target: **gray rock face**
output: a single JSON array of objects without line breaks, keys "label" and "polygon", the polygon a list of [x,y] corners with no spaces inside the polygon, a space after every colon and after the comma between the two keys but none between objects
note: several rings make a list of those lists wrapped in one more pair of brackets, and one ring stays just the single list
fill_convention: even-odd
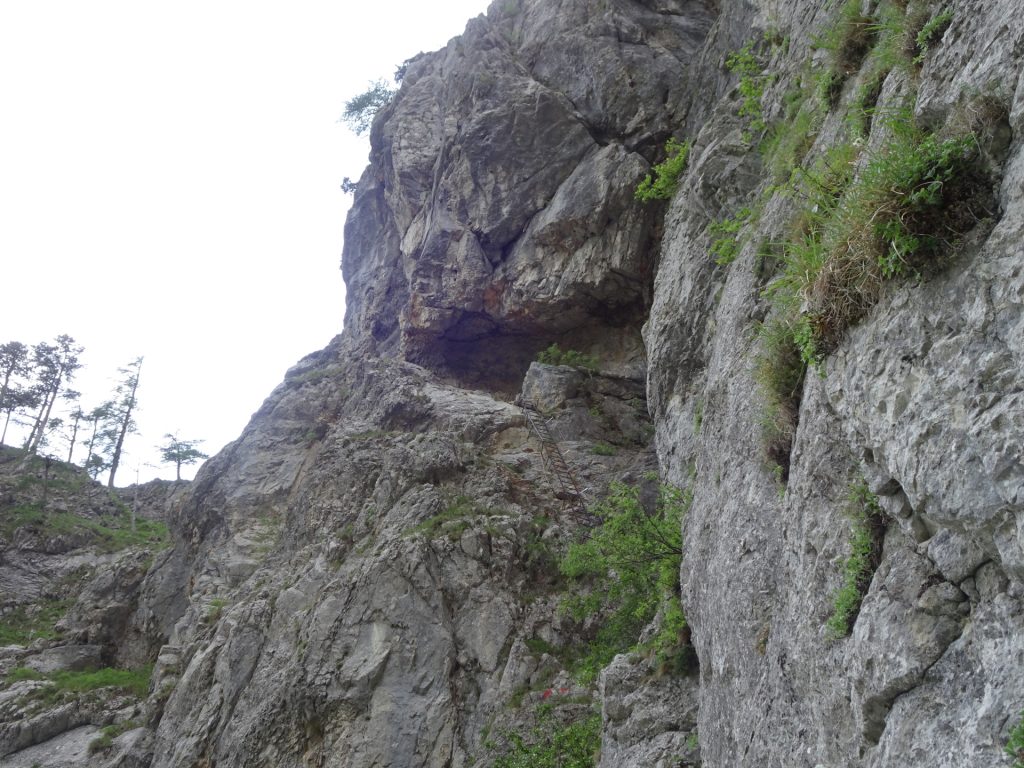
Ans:
[{"label": "gray rock face", "polygon": [[[549,687],[563,664],[550,655],[543,662],[524,642],[539,636],[552,648],[569,648],[581,629],[559,616],[554,551],[573,529],[520,408],[482,393],[443,385],[421,367],[386,359],[347,359],[343,343],[292,370],[237,443],[200,472],[195,493],[174,522],[189,564],[190,601],[159,660],[155,688],[172,685],[156,735],[153,766],[181,766],[209,760],[220,766],[298,766],[314,758],[324,766],[465,765],[487,754],[480,734],[516,717],[505,712],[510,698]],[[575,464],[596,487],[652,466],[648,441],[622,445],[615,455]],[[580,404],[562,404],[566,418],[592,417],[585,403],[624,384],[584,382],[579,385]],[[589,441],[577,440],[581,460]],[[610,430],[594,424],[595,437]]]},{"label": "gray rock face", "polygon": [[[1020,485],[1022,310],[1021,100],[1022,38],[1019,26],[1006,22],[1014,4],[991,0],[960,13],[923,65],[914,111],[933,128],[962,118],[963,105],[982,90],[1009,105],[1007,123],[996,114],[981,138],[1002,170],[998,222],[967,237],[954,266],[922,282],[896,282],[826,360],[822,377],[807,377],[788,482],[781,492],[759,442],[760,396],[752,374],[758,349],[750,328],[768,309],[759,296],[765,280],[755,259],[760,241],[781,239],[791,203],[765,195],[758,226],[749,230],[738,259],[725,270],[709,258],[707,226],[765,190],[764,174],[741,142],[734,112],[716,105],[694,140],[693,161],[668,212],[651,316],[645,331],[649,370],[649,395],[662,465],[677,483],[695,471],[695,501],[684,527],[683,602],[701,664],[699,734],[703,764],[719,766],[1009,766],[1002,748],[1024,704],[1024,676],[1006,665],[1019,662],[1021,523]],[[849,638],[834,640],[825,628],[849,550],[848,489],[861,476],[879,496],[889,526],[880,560]],[[828,11],[814,2],[794,2],[760,12],[788,41],[788,59],[772,60],[780,72],[779,93],[807,50],[808,36],[827,23]],[[843,127],[832,115],[818,134],[817,151],[826,149]],[[903,97],[896,75],[885,86],[882,99]]]},{"label": "gray rock face", "polygon": [[633,190],[664,141],[679,124],[685,70],[711,22],[711,13],[699,2],[606,4],[601,10],[576,0],[556,3],[495,3],[486,16],[471,21],[464,35],[442,51],[415,59],[393,104],[384,109],[373,127],[371,165],[360,181],[346,229],[343,269],[348,287],[346,334],[367,351],[391,351],[460,380],[515,391],[530,359],[548,340],[563,339],[579,347],[599,343],[610,352],[618,341],[623,363],[640,356],[637,332],[644,318],[652,271],[652,241],[658,212],[633,200]]}]

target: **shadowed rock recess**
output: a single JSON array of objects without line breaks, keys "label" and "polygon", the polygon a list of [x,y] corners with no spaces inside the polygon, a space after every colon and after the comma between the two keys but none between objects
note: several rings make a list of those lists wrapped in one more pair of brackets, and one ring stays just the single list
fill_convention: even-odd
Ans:
[{"label": "shadowed rock recess", "polygon": [[[1024,712],[1024,36],[1018,0],[977,0],[970,3],[683,0],[498,0],[442,50],[412,59],[399,92],[373,121],[370,156],[344,230],[345,331],[290,370],[238,439],[205,464],[191,487],[162,499],[174,546],[155,557],[129,553],[85,580],[57,635],[0,650],[0,765],[379,768],[556,765],[510,753],[600,715],[595,767],[849,768],[1014,766],[1006,748]],[[614,481],[640,486],[648,500],[658,480],[686,490],[679,590],[695,661],[682,672],[660,665],[649,650],[617,655],[592,682],[573,674],[600,621],[574,619],[560,607],[573,587],[559,571],[559,557],[587,532],[516,395],[538,409],[592,511]],[[46,699],[46,683],[14,670],[153,665],[148,694],[136,702]],[[0,575],[19,588],[9,604],[29,604],[39,592],[39,542],[16,530],[6,533]],[[635,187],[664,157],[668,138],[691,142],[688,161],[670,201],[637,202]],[[553,343],[577,353],[569,366],[534,362]],[[76,543],[64,541],[51,556],[73,558]],[[111,723],[110,744],[85,745]],[[668,621],[660,611],[642,640]]]}]

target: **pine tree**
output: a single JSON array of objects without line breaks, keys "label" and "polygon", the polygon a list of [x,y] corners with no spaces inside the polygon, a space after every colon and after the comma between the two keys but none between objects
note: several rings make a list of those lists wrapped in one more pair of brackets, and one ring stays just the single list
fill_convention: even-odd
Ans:
[{"label": "pine tree", "polygon": [[84,348],[76,344],[73,338],[65,334],[57,337],[54,344],[40,343],[33,348],[36,376],[36,386],[40,396],[40,408],[25,446],[30,453],[36,453],[47,431],[47,424],[51,416],[53,406],[60,392],[62,386],[73,379],[75,372],[82,367],[79,358]]}]

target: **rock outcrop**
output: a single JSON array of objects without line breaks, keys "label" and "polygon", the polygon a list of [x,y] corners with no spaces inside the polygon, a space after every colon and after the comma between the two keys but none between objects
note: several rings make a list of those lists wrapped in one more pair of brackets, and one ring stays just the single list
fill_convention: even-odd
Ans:
[{"label": "rock outcrop", "polygon": [[[1024,710],[1024,150],[1024,32],[1013,0],[960,4],[689,1],[685,0],[499,0],[444,49],[411,60],[400,91],[373,121],[370,164],[359,182],[345,232],[346,322],[342,335],[292,368],[239,438],[202,468],[194,484],[169,506],[156,490],[148,494],[166,513],[175,546],[151,563],[125,556],[88,587],[63,622],[68,646],[33,649],[33,669],[103,662],[154,664],[144,721],[78,765],[215,766],[487,766],[514,747],[600,713],[599,766],[1011,767],[1005,747]],[[653,489],[652,473],[687,492],[679,588],[695,670],[669,669],[638,652],[618,655],[591,684],[569,674],[599,623],[567,616],[558,558],[594,522],[593,511],[614,480]],[[938,207],[950,188],[969,185],[973,204],[945,211],[934,264],[912,264],[894,244],[898,265],[855,297],[841,327],[815,315],[823,288],[785,293],[799,246],[820,239],[823,219],[873,173],[894,135],[966,137],[977,170],[916,185],[908,195]],[[0,711],[37,718],[8,732],[12,764],[63,731],[101,722],[82,705],[28,713],[24,703],[40,682],[22,679],[0,694]],[[689,141],[689,159],[669,203],[642,204],[633,190],[660,160],[668,137]],[[774,410],[764,379],[772,325],[789,319],[793,367],[811,361]],[[532,362],[553,342],[573,352],[566,366]],[[5,671],[31,655],[21,646],[0,652]],[[549,459],[556,444],[580,497]],[[854,607],[837,619],[837,594],[855,591]],[[33,575],[16,583],[26,602],[40,591]],[[532,408],[544,414],[547,438],[530,431]],[[843,241],[849,252],[882,234],[870,233]],[[35,537],[32,552],[71,546]],[[648,640],[668,621],[661,612],[643,636]]]}]

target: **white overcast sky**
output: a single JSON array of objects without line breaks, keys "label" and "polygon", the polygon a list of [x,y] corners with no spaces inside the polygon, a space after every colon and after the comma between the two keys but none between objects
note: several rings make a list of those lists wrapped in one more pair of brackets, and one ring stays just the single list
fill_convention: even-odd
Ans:
[{"label": "white overcast sky", "polygon": [[418,52],[439,49],[487,6],[486,0],[355,2],[311,0],[164,0],[0,0],[0,341],[36,343],[67,332],[86,348],[78,381],[86,410],[109,396],[117,368],[143,355],[138,434],[130,440],[117,485],[159,476],[172,479],[174,467],[158,464],[155,446],[167,432],[207,441],[200,447],[212,454],[238,435],[252,414],[297,359],[325,345],[342,327],[344,292],[339,268],[344,217],[350,201],[338,188],[344,176],[358,177],[366,163],[369,143],[337,122],[345,101],[379,77],[391,78],[396,65]]}]

